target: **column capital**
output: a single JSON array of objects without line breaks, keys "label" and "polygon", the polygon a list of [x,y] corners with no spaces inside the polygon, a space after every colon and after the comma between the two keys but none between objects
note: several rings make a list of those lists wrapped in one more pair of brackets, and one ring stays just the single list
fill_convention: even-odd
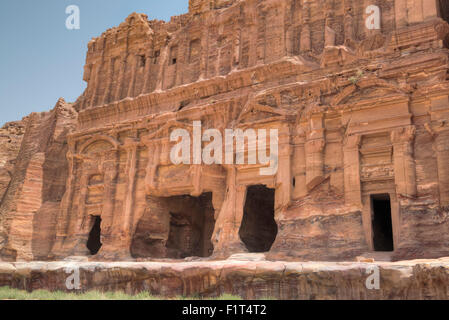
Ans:
[{"label": "column capital", "polygon": [[431,134],[433,138],[435,138],[439,136],[445,136],[449,135],[449,122],[445,121],[435,121],[431,123],[427,123],[424,125],[426,130]]},{"label": "column capital", "polygon": [[391,133],[391,140],[393,144],[400,143],[410,142],[414,141],[416,132],[416,127],[414,126],[407,126],[409,127],[404,127],[396,129],[394,129]]},{"label": "column capital", "polygon": [[123,148],[129,151],[130,150],[136,149],[139,146],[140,142],[140,141],[134,138],[128,138],[130,137],[126,138],[125,137],[122,147]]},{"label": "column capital", "polygon": [[356,135],[350,135],[345,137],[343,141],[344,147],[346,149],[357,149],[360,147],[361,139],[362,136],[358,134]]},{"label": "column capital", "polygon": [[325,144],[325,139],[321,138],[322,139],[318,139],[310,140],[306,141],[306,146],[307,152],[314,153],[322,152],[324,150]]}]

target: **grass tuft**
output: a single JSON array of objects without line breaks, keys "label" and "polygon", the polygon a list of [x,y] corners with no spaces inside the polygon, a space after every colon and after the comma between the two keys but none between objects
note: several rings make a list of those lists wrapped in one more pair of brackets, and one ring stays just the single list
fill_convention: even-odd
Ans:
[{"label": "grass tuft", "polygon": [[[51,292],[46,290],[36,290],[32,292],[28,292],[23,290],[14,289],[7,287],[0,287],[0,300],[165,300],[165,298],[155,296],[148,292],[142,292],[135,295],[129,295],[121,291],[113,292],[102,292],[94,290],[83,293],[69,293],[58,291]],[[198,296],[190,297],[178,296],[170,300],[242,300],[242,298],[240,297],[228,294],[223,294],[222,296],[210,299],[206,298],[203,299]]]}]

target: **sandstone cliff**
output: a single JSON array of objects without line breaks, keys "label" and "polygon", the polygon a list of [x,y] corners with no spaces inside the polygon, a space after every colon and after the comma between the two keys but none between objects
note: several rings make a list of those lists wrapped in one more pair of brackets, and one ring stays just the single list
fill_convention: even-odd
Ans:
[{"label": "sandstone cliff", "polygon": [[2,199],[9,185],[14,168],[16,159],[19,152],[27,121],[27,118],[25,118],[21,121],[6,123],[0,130],[0,199]]},{"label": "sandstone cliff", "polygon": [[55,216],[59,208],[60,202],[65,191],[65,185],[67,174],[67,161],[65,155],[67,151],[67,134],[75,127],[77,115],[73,108],[61,98],[52,111],[40,113],[33,113],[27,117],[25,131],[20,149],[11,172],[10,182],[0,204],[0,217],[1,221],[0,238],[2,256],[6,259],[46,259],[48,255],[55,233]]},{"label": "sandstone cliff", "polygon": [[[17,156],[20,150],[21,144],[24,134],[27,121],[27,117],[21,121],[13,122],[5,124],[0,130],[0,204],[2,203],[6,192],[10,185],[11,179],[13,175]],[[3,218],[0,214],[0,249],[2,249],[6,239],[5,238],[6,235],[3,230]]]},{"label": "sandstone cliff", "polygon": [[[77,255],[106,260],[183,258],[193,256],[216,259],[243,252],[269,252],[269,258],[292,260],[347,260],[369,251],[389,251],[391,259],[433,258],[449,255],[449,80],[449,21],[444,6],[433,0],[385,0],[376,2],[377,23],[374,29],[368,24],[367,1],[301,0],[190,0],[188,13],[167,21],[148,21],[146,14],[133,13],[119,26],[108,30],[89,43],[84,73],[87,89],[72,107],[60,101],[53,112],[31,115],[11,179],[0,208],[4,226],[2,255],[9,260],[57,259]],[[175,164],[170,160],[171,132],[181,128],[191,135],[193,121],[201,121],[203,130],[216,129],[224,137],[226,129],[245,130],[278,129],[278,171],[266,177],[259,174],[262,164]],[[232,150],[232,159],[244,152]],[[269,152],[272,147],[264,146],[261,151]]]}]

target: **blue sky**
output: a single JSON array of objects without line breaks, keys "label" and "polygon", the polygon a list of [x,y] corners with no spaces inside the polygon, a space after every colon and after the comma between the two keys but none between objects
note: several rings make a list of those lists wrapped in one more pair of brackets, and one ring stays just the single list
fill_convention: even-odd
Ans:
[{"label": "blue sky", "polygon": [[[186,13],[188,9],[188,0],[171,0],[167,1],[153,0],[0,0],[0,37],[1,41],[0,60],[0,126],[9,121],[19,120],[30,113],[51,110],[60,96],[73,103],[84,90],[87,84],[82,80],[87,45],[91,38],[96,37],[109,28],[119,25],[132,12],[146,13],[150,19],[169,20],[171,16]],[[65,12],[68,5],[77,5],[80,9],[80,30],[67,30],[65,22],[68,16]]]}]

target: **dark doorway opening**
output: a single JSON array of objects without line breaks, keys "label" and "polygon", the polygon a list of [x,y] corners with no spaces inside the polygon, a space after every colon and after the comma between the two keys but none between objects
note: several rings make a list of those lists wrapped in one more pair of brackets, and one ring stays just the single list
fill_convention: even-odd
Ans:
[{"label": "dark doorway opening", "polygon": [[208,257],[212,255],[214,248],[212,242],[212,236],[215,225],[215,212],[212,202],[212,193],[205,193],[198,197],[188,195],[168,197],[152,197],[148,203],[148,209],[144,215],[138,223],[131,245],[131,253],[134,258],[160,258],[183,259],[189,257]]},{"label": "dark doorway opening", "polygon": [[213,246],[211,240],[215,224],[214,211],[212,203],[212,193],[206,193],[198,197],[187,196],[172,197],[168,200],[173,203],[169,211],[170,219],[170,226],[168,239],[166,245],[168,258],[181,259],[188,257],[208,257],[212,255],[213,251]]},{"label": "dark doorway opening", "polygon": [[274,189],[270,189],[262,185],[248,186],[243,218],[239,234],[242,241],[245,245],[249,252],[257,253],[260,252],[268,252],[276,239],[278,228],[277,224],[274,218],[275,190]]},{"label": "dark doorway opening", "polygon": [[92,255],[96,255],[99,251],[102,245],[101,240],[101,222],[102,220],[100,216],[93,216],[92,219],[94,220],[92,229],[91,229],[87,243],[87,247]]},{"label": "dark doorway opening", "polygon": [[387,193],[383,195],[375,195],[371,196],[372,210],[372,217],[373,239],[374,250],[379,251],[386,252],[394,250],[393,234],[390,197]]}]

